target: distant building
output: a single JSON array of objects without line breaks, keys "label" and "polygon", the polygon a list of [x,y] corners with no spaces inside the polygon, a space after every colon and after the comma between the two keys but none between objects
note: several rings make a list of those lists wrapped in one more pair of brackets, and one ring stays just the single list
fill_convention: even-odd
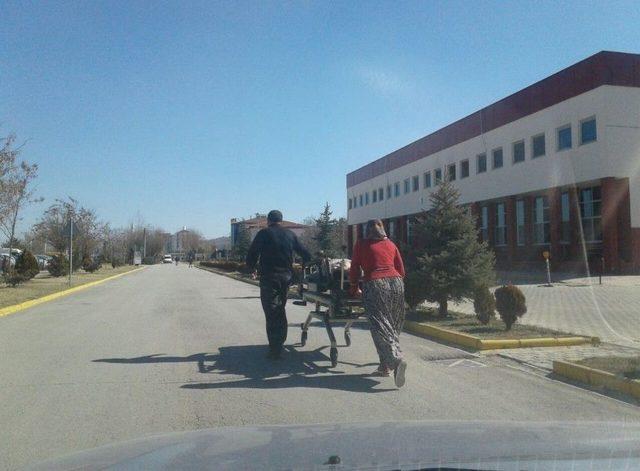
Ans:
[{"label": "distant building", "polygon": [[[260,229],[266,228],[268,224],[266,216],[261,215],[258,217],[245,220],[231,219],[231,229],[230,234],[232,248],[235,244],[240,228],[242,225],[250,231],[251,239],[252,241],[253,239]],[[309,226],[289,221],[282,221],[281,226],[291,230],[299,237],[309,228]]]},{"label": "distant building", "polygon": [[185,248],[186,239],[190,231],[187,230],[185,225],[183,229],[170,236],[169,241],[169,248],[168,252],[173,253],[180,253],[184,252]]}]

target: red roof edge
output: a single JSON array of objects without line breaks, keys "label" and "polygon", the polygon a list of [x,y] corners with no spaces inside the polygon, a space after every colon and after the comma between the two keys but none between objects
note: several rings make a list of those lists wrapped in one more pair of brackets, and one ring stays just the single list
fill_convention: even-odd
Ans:
[{"label": "red roof edge", "polygon": [[613,85],[635,87],[640,87],[640,54],[605,51],[601,51],[492,104],[347,174],[346,181],[348,188],[425,157],[475,137],[603,85]]}]

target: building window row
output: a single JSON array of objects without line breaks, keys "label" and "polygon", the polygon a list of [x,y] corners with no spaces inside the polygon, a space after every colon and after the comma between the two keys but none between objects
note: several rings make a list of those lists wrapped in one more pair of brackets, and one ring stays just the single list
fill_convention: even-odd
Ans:
[{"label": "building window row", "polygon": [[[578,189],[578,198],[579,216],[581,223],[578,227],[581,232],[580,237],[585,243],[597,243],[602,242],[602,209],[601,186]],[[550,201],[547,195],[533,197],[530,210],[531,242],[535,245],[547,245],[551,243]],[[569,192],[560,192],[560,208],[559,221],[560,225],[559,244],[571,244],[572,217],[571,212],[571,202]],[[506,207],[504,202],[499,202],[494,205],[495,210],[493,222],[494,246],[502,246],[507,245],[507,235],[508,227],[506,217]],[[515,242],[518,246],[526,246],[525,205],[524,199],[516,199],[515,204],[515,229],[516,233]],[[483,241],[489,241],[489,205],[483,205],[480,209],[480,235]]]},{"label": "building window row", "polygon": [[[580,145],[588,144],[597,140],[597,133],[596,118],[592,116],[579,122]],[[556,148],[558,152],[573,148],[572,135],[572,124],[566,124],[556,129]],[[538,158],[546,155],[546,133],[541,133],[531,137],[531,159]],[[438,168],[431,171],[425,172],[423,176],[423,188],[427,189],[442,182],[442,169]],[[526,159],[525,140],[520,140],[512,144],[512,164],[523,163]],[[504,167],[504,154],[503,147],[498,147],[490,152],[492,169],[498,169]],[[404,180],[404,194],[419,191],[419,175]],[[487,153],[481,153],[476,156],[476,174],[487,173]],[[455,181],[457,177],[457,163],[453,163],[446,166],[446,177],[448,181]],[[460,161],[460,179],[464,179],[470,176],[469,159]],[[347,208],[351,209],[363,205],[363,194],[349,199]],[[373,190],[374,196],[377,190],[378,194],[371,199],[373,203],[383,201],[382,194],[382,189]],[[400,197],[400,182],[395,182],[393,196]],[[387,199],[392,198],[391,186],[387,185]],[[368,193],[364,193],[364,206],[369,204]]]}]

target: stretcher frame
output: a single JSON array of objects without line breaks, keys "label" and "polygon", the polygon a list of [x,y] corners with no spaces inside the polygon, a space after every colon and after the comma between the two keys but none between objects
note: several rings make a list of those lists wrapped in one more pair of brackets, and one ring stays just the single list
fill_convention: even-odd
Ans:
[{"label": "stretcher frame", "polygon": [[301,346],[305,346],[307,340],[309,325],[313,319],[317,319],[323,322],[330,341],[330,358],[332,367],[336,367],[338,359],[338,347],[335,335],[333,331],[332,324],[344,324],[344,337],[347,348],[351,345],[351,334],[350,329],[353,324],[368,322],[368,319],[364,315],[364,311],[361,300],[352,298],[344,299],[339,302],[342,309],[347,308],[350,314],[336,313],[335,311],[337,300],[329,294],[310,291],[303,291],[302,296],[303,301],[298,304],[306,305],[308,301],[315,305],[315,309],[310,312],[305,322],[301,323]]}]

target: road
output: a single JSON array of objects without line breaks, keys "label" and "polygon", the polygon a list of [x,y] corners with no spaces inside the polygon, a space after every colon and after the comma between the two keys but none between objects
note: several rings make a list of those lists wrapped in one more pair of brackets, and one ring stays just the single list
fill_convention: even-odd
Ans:
[{"label": "road", "polygon": [[[9,469],[117,441],[127,440],[157,433],[246,424],[286,424],[424,419],[545,421],[550,420],[640,420],[639,408],[519,369],[501,359],[482,358],[405,333],[401,340],[409,366],[406,387],[397,391],[391,378],[373,378],[366,376],[376,368],[376,355],[368,331],[355,329],[351,348],[340,348],[340,362],[334,370],[329,365],[326,332],[318,327],[311,328],[306,348],[291,346],[299,340],[299,328],[291,326],[285,359],[275,363],[265,360],[264,320],[258,297],[258,287],[186,266],[154,266],[35,308],[0,319],[0,469]],[[289,323],[301,323],[308,308],[289,306]]]}]

